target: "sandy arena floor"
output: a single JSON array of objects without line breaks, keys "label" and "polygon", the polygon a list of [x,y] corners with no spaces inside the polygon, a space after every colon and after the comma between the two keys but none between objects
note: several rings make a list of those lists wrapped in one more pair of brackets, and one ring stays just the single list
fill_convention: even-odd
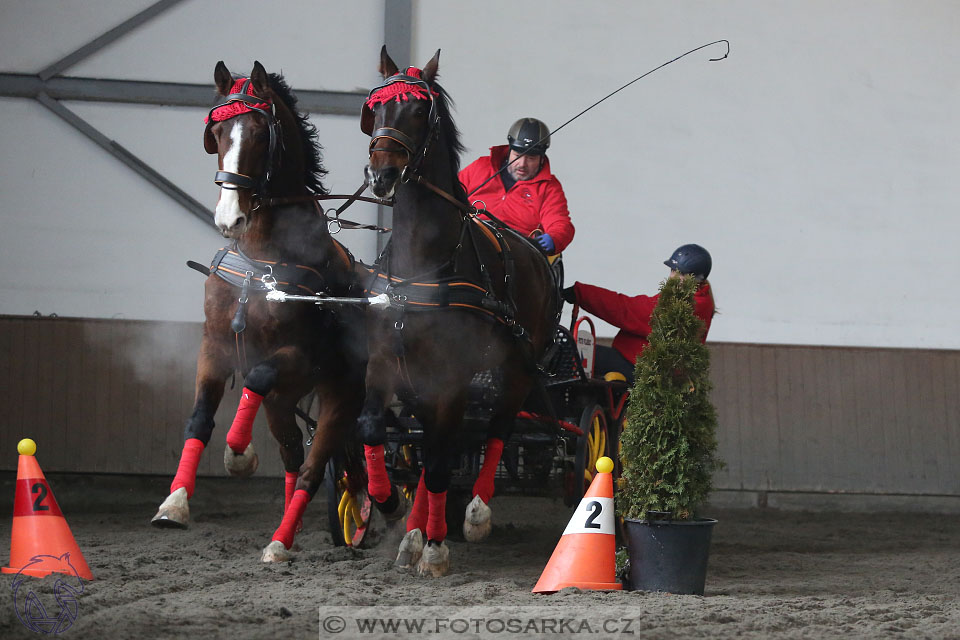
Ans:
[{"label": "sandy arena floor", "polygon": [[[538,628],[541,634],[500,632],[485,637],[562,637],[577,629],[576,637],[711,638],[960,638],[960,516],[783,512],[772,510],[719,510],[708,514],[720,520],[715,528],[705,597],[636,592],[581,592],[572,588],[549,597],[530,594],[570,515],[560,500],[507,497],[493,499],[495,526],[491,539],[477,546],[451,539],[452,571],[442,579],[421,579],[391,566],[397,542],[387,533],[376,547],[355,551],[331,545],[322,493],[308,511],[295,562],[262,566],[258,555],[277,526],[282,506],[282,481],[201,479],[192,504],[192,525],[187,531],[157,530],[148,523],[165,494],[168,478],[88,478],[47,476],[96,580],[84,586],[76,619],[60,638],[254,638],[383,637],[384,633],[321,632],[321,615],[355,613],[349,606],[376,606],[389,615],[385,605],[407,605],[402,614],[419,613],[434,620],[425,632],[437,637],[478,638],[474,630],[436,624],[437,612],[476,614],[478,604],[500,617],[572,619],[577,626]],[[40,635],[25,628],[17,617],[12,575],[1,575],[0,582],[0,638],[34,638]],[[53,577],[30,580],[29,587],[48,611],[57,610]],[[3,561],[8,561],[9,519],[0,529]],[[7,475],[0,485],[12,504],[13,478]]]}]

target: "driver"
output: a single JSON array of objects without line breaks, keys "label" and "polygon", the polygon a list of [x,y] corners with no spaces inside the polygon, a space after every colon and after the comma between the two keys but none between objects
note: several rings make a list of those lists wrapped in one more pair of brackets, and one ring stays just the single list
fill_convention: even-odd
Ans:
[{"label": "driver", "polygon": [[[548,254],[558,254],[570,244],[575,232],[570,217],[565,196],[559,180],[552,174],[546,152],[550,144],[549,128],[539,120],[527,117],[516,121],[507,134],[508,145],[491,146],[490,155],[481,157],[459,172],[459,178],[468,194],[468,200],[472,203],[479,200],[491,214],[522,235],[535,236],[535,241]],[[490,178],[506,166],[497,178]]]}]

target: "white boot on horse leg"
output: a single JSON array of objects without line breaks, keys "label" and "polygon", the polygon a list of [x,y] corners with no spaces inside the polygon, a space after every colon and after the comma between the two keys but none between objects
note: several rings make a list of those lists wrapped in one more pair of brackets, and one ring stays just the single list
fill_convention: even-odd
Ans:
[{"label": "white boot on horse leg", "polygon": [[261,556],[261,562],[266,563],[288,562],[294,558],[292,551],[287,549],[282,542],[275,540],[269,543],[263,550]]},{"label": "white boot on horse leg", "polygon": [[225,447],[224,456],[224,465],[227,472],[236,477],[247,477],[253,474],[258,468],[258,456],[254,450],[252,441],[242,454],[237,454],[228,446]]},{"label": "white boot on horse leg", "polygon": [[467,506],[465,512],[465,517],[463,525],[463,535],[468,542],[478,542],[483,540],[488,537],[492,529],[491,510],[483,501],[479,496],[475,496]]},{"label": "white boot on horse leg", "polygon": [[188,525],[189,515],[188,497],[186,488],[180,487],[170,494],[163,502],[160,506],[157,513],[151,521],[154,526],[165,528],[177,528],[186,529]]},{"label": "white boot on horse leg", "polygon": [[423,553],[417,568],[417,572],[419,576],[423,576],[442,577],[448,573],[450,564],[449,549],[444,541],[438,544],[434,542],[428,542],[423,549]]},{"label": "white boot on horse leg", "polygon": [[417,565],[420,561],[423,551],[424,543],[422,531],[416,527],[406,533],[400,543],[397,556],[395,561],[395,565],[401,568],[411,568]]}]

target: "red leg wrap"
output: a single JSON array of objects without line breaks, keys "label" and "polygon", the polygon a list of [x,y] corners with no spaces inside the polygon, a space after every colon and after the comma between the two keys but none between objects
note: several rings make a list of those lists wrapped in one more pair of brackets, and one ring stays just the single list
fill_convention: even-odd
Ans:
[{"label": "red leg wrap", "polygon": [[272,540],[282,542],[286,549],[290,549],[292,546],[298,522],[300,522],[305,509],[311,498],[309,494],[306,490],[300,489],[295,492],[288,507],[285,511],[281,524],[273,536]]},{"label": "red leg wrap", "polygon": [[297,479],[299,474],[296,472],[285,472],[285,503],[284,512],[288,509],[296,488]]},{"label": "red leg wrap", "polygon": [[[296,489],[296,485],[299,474],[296,472],[285,472],[285,502],[284,513],[286,512],[290,504]],[[295,531],[298,533],[302,531],[302,518],[297,524]]]},{"label": "red leg wrap", "polygon": [[196,475],[201,455],[205,447],[204,443],[200,440],[195,438],[189,438],[184,443],[183,449],[176,474],[170,489],[171,494],[179,488],[186,488],[188,498],[192,497],[195,487]]},{"label": "red leg wrap", "polygon": [[252,439],[252,433],[253,423],[264,396],[254,393],[244,386],[237,412],[226,439],[227,445],[237,454],[242,454],[250,443]]},{"label": "red leg wrap", "polygon": [[441,543],[445,538],[447,533],[447,528],[445,516],[445,511],[447,492],[435,493],[428,491],[428,499],[429,511],[426,531],[428,540],[433,540]]},{"label": "red leg wrap", "polygon": [[413,505],[407,520],[407,530],[408,532],[414,529],[419,529],[425,532],[427,523],[428,507],[427,491],[425,485],[424,475],[422,471],[419,481]]},{"label": "red leg wrap", "polygon": [[391,491],[391,484],[386,470],[384,456],[384,446],[380,445],[374,446],[364,445],[364,451],[367,465],[368,483],[368,495],[377,502],[381,503],[385,501],[390,497]]},{"label": "red leg wrap", "polygon": [[484,503],[488,504],[494,493],[494,477],[501,458],[504,444],[502,440],[498,438],[491,438],[487,440],[483,464],[473,488],[473,496],[479,496]]}]

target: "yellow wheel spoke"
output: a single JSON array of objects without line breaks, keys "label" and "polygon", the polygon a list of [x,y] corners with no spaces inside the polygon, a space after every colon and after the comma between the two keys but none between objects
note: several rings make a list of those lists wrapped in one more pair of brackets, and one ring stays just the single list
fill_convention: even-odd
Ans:
[{"label": "yellow wheel spoke", "polygon": [[356,528],[362,527],[363,521],[362,517],[358,502],[354,496],[351,501],[351,509],[350,511],[353,517],[354,523]]},{"label": "yellow wheel spoke", "polygon": [[344,541],[347,546],[352,546],[353,539],[352,536],[352,530],[349,519],[343,519],[343,535]]},{"label": "yellow wheel spoke", "polygon": [[341,498],[338,507],[338,515],[341,522],[343,522],[345,518],[346,509],[349,502],[349,495],[346,491],[341,496]]}]

